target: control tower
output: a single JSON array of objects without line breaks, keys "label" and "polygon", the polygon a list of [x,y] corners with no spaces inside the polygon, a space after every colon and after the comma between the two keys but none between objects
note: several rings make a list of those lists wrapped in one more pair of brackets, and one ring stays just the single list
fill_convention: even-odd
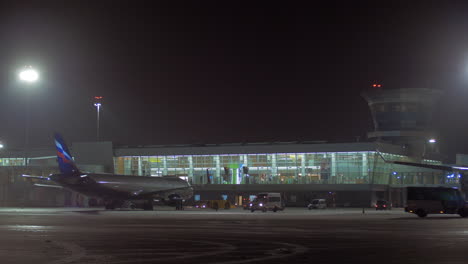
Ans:
[{"label": "control tower", "polygon": [[421,158],[428,152],[427,143],[429,139],[434,137],[434,132],[432,131],[431,124],[432,113],[434,109],[435,103],[442,93],[438,90],[427,89],[423,88],[399,89],[387,89],[379,88],[374,85],[374,89],[370,89],[361,93],[368,103],[374,123],[374,131],[368,133],[368,138],[372,140],[385,142],[402,145],[408,155]]}]

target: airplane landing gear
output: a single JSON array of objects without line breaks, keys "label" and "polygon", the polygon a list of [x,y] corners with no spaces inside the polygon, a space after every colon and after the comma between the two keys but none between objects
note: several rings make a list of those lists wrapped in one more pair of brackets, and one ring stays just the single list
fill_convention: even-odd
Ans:
[{"label": "airplane landing gear", "polygon": [[133,201],[127,200],[123,202],[122,207],[123,208],[127,208],[133,210],[137,208],[137,206]]},{"label": "airplane landing gear", "polygon": [[113,210],[115,209],[115,205],[114,201],[106,201],[105,204],[105,209],[108,210]]},{"label": "airplane landing gear", "polygon": [[122,207],[123,203],[122,201],[114,200],[108,200],[110,201],[105,201],[105,209],[108,210],[113,210],[117,207]]},{"label": "airplane landing gear", "polygon": [[143,204],[143,208],[144,210],[148,210],[150,211],[154,210],[153,203],[153,201],[151,200],[149,200]]}]

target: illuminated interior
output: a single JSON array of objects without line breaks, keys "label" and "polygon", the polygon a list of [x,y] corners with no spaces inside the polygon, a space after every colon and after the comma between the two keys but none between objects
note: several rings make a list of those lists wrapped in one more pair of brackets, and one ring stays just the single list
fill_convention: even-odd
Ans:
[{"label": "illuminated interior", "polygon": [[[183,177],[193,184],[394,184],[398,185],[407,184],[437,184],[456,183],[459,179],[454,175],[429,169],[385,163],[375,151],[364,151],[362,152],[338,152],[251,154],[205,155],[139,156],[132,156],[114,157],[114,170],[116,174],[155,176],[163,176],[167,175]],[[409,159],[405,156],[381,153],[386,158],[390,160],[408,161]],[[426,159],[424,163],[440,164],[440,162]]]}]

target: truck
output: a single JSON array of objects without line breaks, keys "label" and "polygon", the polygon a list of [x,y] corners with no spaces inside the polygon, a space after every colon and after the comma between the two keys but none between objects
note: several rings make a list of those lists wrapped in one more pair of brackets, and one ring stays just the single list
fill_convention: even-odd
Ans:
[{"label": "truck", "polygon": [[421,217],[425,217],[429,214],[458,214],[462,217],[468,217],[468,205],[463,194],[457,188],[443,187],[407,187],[407,195],[405,212],[413,213]]},{"label": "truck", "polygon": [[279,210],[284,210],[283,202],[282,201],[281,194],[279,193],[261,193],[257,195],[257,196],[249,205],[251,212],[258,210],[265,212],[269,210],[275,212]]}]

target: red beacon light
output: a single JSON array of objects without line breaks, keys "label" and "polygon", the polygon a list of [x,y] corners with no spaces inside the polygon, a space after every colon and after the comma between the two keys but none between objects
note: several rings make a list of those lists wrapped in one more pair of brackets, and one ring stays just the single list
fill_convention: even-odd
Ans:
[{"label": "red beacon light", "polygon": [[101,103],[101,99],[104,97],[100,96],[95,96],[94,99],[94,106],[95,106],[99,108],[102,104]]}]

